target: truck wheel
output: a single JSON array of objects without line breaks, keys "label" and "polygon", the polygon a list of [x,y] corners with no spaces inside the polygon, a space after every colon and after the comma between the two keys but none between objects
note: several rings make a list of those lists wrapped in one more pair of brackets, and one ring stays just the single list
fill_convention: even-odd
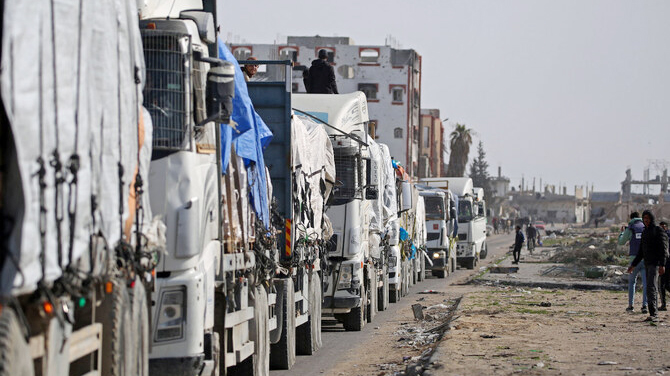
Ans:
[{"label": "truck wheel", "polygon": [[377,312],[377,296],[378,290],[376,286],[376,272],[373,272],[372,284],[370,286],[369,294],[370,300],[369,298],[369,303],[366,309],[367,313],[367,322],[372,323]]},{"label": "truck wheel", "polygon": [[106,376],[133,375],[132,368],[133,351],[135,351],[135,343],[132,331],[133,331],[131,300],[126,285],[126,281],[117,279],[110,281],[114,284],[111,294],[105,294],[101,303],[96,312],[96,322],[101,323],[103,328],[102,355],[102,360],[101,375]]},{"label": "truck wheel", "polygon": [[390,290],[389,295],[389,302],[392,303],[396,303],[400,301],[400,291],[396,289],[392,289],[394,290]]},{"label": "truck wheel", "polygon": [[271,346],[270,353],[270,367],[274,369],[282,369],[286,370],[290,369],[295,362],[296,352],[296,337],[295,314],[295,291],[293,285],[293,280],[288,278],[277,282],[277,287],[280,292],[281,297],[282,323],[282,329],[279,341]]},{"label": "truck wheel", "polygon": [[315,313],[313,310],[314,305],[313,302],[315,298],[315,293],[313,283],[313,277],[308,286],[308,318],[306,322],[296,328],[296,354],[301,355],[312,355],[314,351],[314,347],[313,327],[315,319]]},{"label": "truck wheel", "polygon": [[487,256],[488,251],[486,243],[484,242],[482,246],[482,248],[480,252],[480,257],[481,259],[485,259]]},{"label": "truck wheel", "polygon": [[367,301],[366,292],[364,286],[361,289],[361,295],[360,306],[352,309],[349,313],[344,316],[343,326],[346,331],[361,331],[365,324],[366,318],[366,312],[365,308],[367,305]]},{"label": "truck wheel", "polygon": [[149,376],[149,316],[148,311],[146,290],[141,278],[136,278],[134,287],[131,291],[132,297],[132,317],[133,333],[136,337],[136,346],[132,352],[133,356],[132,367],[134,368],[132,375],[145,376]]},{"label": "truck wheel", "polygon": [[474,268],[476,264],[476,256],[475,256],[472,258],[465,262],[465,267],[468,269],[474,269]]},{"label": "truck wheel", "polygon": [[29,375],[33,375],[34,373],[29,344],[26,340],[22,329],[14,310],[8,307],[4,307],[0,313],[0,376]]}]

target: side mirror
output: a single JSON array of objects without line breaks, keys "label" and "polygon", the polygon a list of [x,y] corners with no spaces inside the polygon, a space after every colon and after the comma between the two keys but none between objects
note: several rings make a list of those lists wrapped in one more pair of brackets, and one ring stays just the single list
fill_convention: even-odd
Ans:
[{"label": "side mirror", "polygon": [[234,64],[222,60],[220,64],[212,66],[209,71],[207,77],[207,111],[208,117],[207,121],[214,121],[218,123],[229,123],[232,112],[232,100],[234,96]]},{"label": "side mirror", "polygon": [[378,192],[377,188],[373,187],[369,187],[366,189],[365,198],[367,200],[377,200],[378,198]]},{"label": "side mirror", "polygon": [[229,123],[232,112],[232,101],[235,91],[234,77],[235,71],[234,66],[232,63],[216,58],[204,57],[198,50],[194,54],[194,59],[211,64],[207,75],[206,94],[207,118],[195,126],[199,127],[204,126],[207,122]]}]

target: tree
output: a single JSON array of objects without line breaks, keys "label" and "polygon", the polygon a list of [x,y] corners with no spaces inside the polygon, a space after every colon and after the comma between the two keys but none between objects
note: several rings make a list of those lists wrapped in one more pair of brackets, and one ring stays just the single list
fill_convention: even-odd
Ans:
[{"label": "tree", "polygon": [[473,182],[474,187],[479,187],[484,189],[485,195],[485,199],[489,202],[491,201],[487,200],[491,197],[491,193],[490,177],[488,171],[489,164],[486,160],[486,154],[483,147],[483,142],[479,141],[477,149],[477,156],[472,162],[469,175]]},{"label": "tree", "polygon": [[446,175],[448,177],[462,177],[464,176],[469,154],[470,145],[472,144],[472,130],[467,128],[466,125],[457,123],[450,135],[450,150],[449,163]]}]

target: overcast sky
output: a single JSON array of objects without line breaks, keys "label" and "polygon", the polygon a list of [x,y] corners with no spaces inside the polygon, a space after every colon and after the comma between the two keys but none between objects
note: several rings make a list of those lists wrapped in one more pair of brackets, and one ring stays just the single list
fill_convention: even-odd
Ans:
[{"label": "overcast sky", "polygon": [[284,42],[287,35],[349,36],[358,44],[383,45],[389,33],[405,48],[415,49],[423,57],[422,108],[439,108],[443,118],[449,118],[448,131],[455,122],[463,123],[477,132],[471,158],[479,140],[483,140],[492,175],[497,173],[497,166],[518,186],[521,177],[542,179],[545,184],[567,184],[570,194],[574,185],[594,184],[596,191],[618,191],[627,167],[632,168],[633,178],[641,179],[649,159],[670,159],[670,1],[566,0],[449,1],[349,0],[326,1],[312,0],[260,0],[252,1],[223,2],[225,19],[221,21],[223,38],[231,37],[233,42],[265,43]]}]

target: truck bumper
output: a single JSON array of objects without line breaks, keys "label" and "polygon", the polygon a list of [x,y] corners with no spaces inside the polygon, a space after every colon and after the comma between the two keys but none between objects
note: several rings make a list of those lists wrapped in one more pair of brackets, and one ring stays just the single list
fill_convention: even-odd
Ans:
[{"label": "truck bumper", "polygon": [[457,263],[461,265],[464,264],[469,263],[473,261],[474,257],[457,257]]},{"label": "truck bumper", "polygon": [[322,305],[323,310],[338,310],[343,309],[350,310],[353,308],[359,307],[361,298],[358,296],[352,296],[348,297],[324,297],[324,301]]},{"label": "truck bumper", "polygon": [[150,359],[149,366],[150,374],[155,375],[170,376],[168,375],[191,376],[199,376],[205,364],[204,359],[205,358],[204,354],[174,358],[158,358]]}]

